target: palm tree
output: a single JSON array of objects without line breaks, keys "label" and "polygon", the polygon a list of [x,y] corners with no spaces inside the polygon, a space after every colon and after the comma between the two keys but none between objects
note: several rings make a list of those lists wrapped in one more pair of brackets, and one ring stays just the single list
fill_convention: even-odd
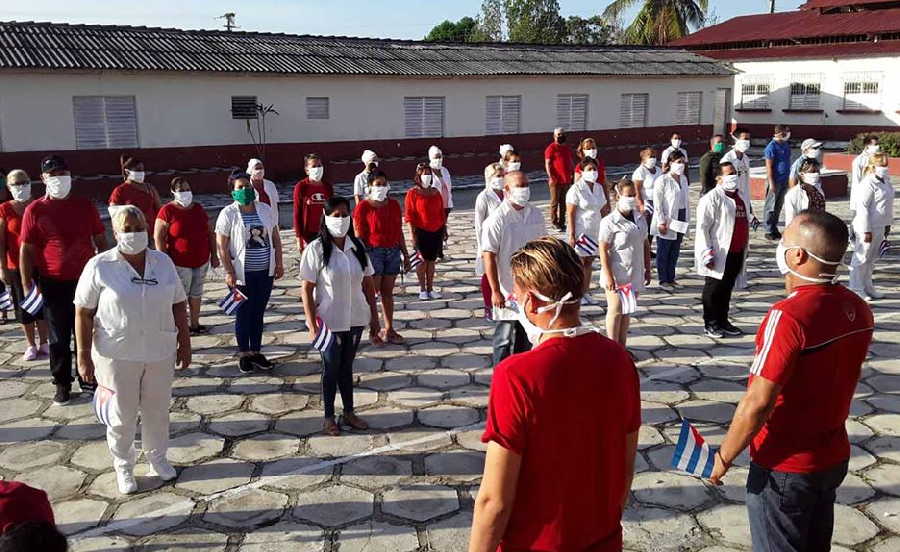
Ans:
[{"label": "palm tree", "polygon": [[[641,0],[643,5],[633,21],[623,32],[626,43],[646,45],[662,45],[687,35],[694,29],[703,26],[708,5],[708,0]],[[608,5],[603,14],[604,17],[613,20],[618,20],[621,15],[639,0],[615,0]]]}]

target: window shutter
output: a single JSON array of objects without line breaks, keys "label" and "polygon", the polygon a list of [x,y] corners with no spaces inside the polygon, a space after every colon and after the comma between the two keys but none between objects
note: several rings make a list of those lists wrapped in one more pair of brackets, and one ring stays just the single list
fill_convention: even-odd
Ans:
[{"label": "window shutter", "polygon": [[772,77],[769,75],[752,75],[744,78],[741,85],[741,107],[745,109],[769,109],[769,98],[771,87]]},{"label": "window shutter", "polygon": [[486,135],[501,134],[501,114],[502,96],[487,96],[486,101]]},{"label": "window shutter", "polygon": [[330,118],[329,107],[329,97],[306,97],[306,103],[307,119],[314,120],[326,120]]},{"label": "window shutter", "polygon": [[405,133],[406,137],[421,137],[423,124],[424,112],[424,98],[418,97],[404,97],[404,111]]},{"label": "window shutter", "polygon": [[860,110],[860,111],[881,109],[880,89],[881,73],[856,73],[844,75],[844,110]]},{"label": "window shutter", "polygon": [[426,97],[424,103],[424,122],[423,135],[429,137],[442,137],[444,126],[444,97]]},{"label": "window shutter", "polygon": [[643,127],[647,126],[647,114],[649,102],[649,94],[622,94],[620,108],[620,128],[628,128]]},{"label": "window shutter", "polygon": [[404,113],[405,133],[407,137],[443,137],[444,119],[444,97],[404,97]]},{"label": "window shutter", "polygon": [[108,148],[138,148],[135,100],[134,96],[124,96],[122,97],[105,97],[105,112],[107,124]]},{"label": "window shutter", "polygon": [[76,141],[76,149],[138,148],[138,134],[135,96],[75,96],[73,101]]},{"label": "window shutter", "polygon": [[232,119],[243,120],[254,119],[258,118],[257,106],[258,102],[256,96],[231,96],[231,107]]},{"label": "window shutter", "polygon": [[702,92],[679,92],[677,95],[676,120],[676,124],[691,125],[699,125],[701,121]]},{"label": "window shutter", "polygon": [[486,134],[490,135],[505,134],[516,134],[520,132],[521,96],[486,96]]},{"label": "window shutter", "polygon": [[574,131],[584,131],[587,127],[587,109],[589,96],[586,94],[561,94],[557,96],[557,126]]},{"label": "window shutter", "polygon": [[102,149],[107,147],[103,97],[96,96],[87,97],[73,97],[76,143],[76,149]]},{"label": "window shutter", "polygon": [[822,76],[818,74],[796,74],[791,77],[789,109],[819,109],[820,105]]},{"label": "window shutter", "polygon": [[557,127],[570,128],[571,124],[571,109],[572,97],[569,95],[557,95]]}]

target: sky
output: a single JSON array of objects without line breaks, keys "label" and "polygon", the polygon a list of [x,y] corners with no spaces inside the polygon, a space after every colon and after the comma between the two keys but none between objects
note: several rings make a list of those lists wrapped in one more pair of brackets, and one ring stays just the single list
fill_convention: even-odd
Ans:
[{"label": "sky", "polygon": [[[227,12],[236,12],[239,30],[297,34],[338,35],[409,39],[421,39],[436,24],[447,19],[455,21],[465,16],[474,16],[479,13],[481,0],[180,0],[142,0],[131,2],[103,0],[30,0],[26,1],[0,0],[0,21],[47,21],[63,23],[140,25],[189,29],[219,29],[225,21],[215,18]],[[768,0],[709,0],[710,12],[718,16],[720,22],[735,16],[768,11]],[[605,7],[607,0],[559,0],[562,16],[577,15],[585,17],[595,15]],[[776,0],[776,10],[781,11],[796,9],[804,0]]]}]

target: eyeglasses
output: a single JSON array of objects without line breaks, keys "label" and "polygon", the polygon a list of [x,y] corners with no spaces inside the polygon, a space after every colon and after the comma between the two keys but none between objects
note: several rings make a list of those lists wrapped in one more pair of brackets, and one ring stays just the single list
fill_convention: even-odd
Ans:
[{"label": "eyeglasses", "polygon": [[132,277],[131,282],[140,285],[144,285],[153,286],[158,285],[159,281],[154,278],[150,278],[146,279],[135,276],[136,277]]}]

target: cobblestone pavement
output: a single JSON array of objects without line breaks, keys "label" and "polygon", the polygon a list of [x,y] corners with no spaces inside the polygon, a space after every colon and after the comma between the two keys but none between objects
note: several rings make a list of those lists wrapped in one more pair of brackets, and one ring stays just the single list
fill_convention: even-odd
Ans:
[{"label": "cobblestone pavement", "polygon": [[[483,446],[479,440],[490,383],[491,325],[481,319],[481,295],[472,272],[472,193],[458,202],[469,206],[452,213],[448,259],[438,266],[444,300],[417,301],[411,281],[399,298],[396,317],[408,346],[363,347],[355,366],[357,407],[374,429],[333,438],[318,435],[322,422],[317,355],[310,353],[298,302],[299,290],[296,277],[278,282],[267,317],[265,352],[280,361],[272,374],[240,376],[233,355],[232,324],[213,305],[225,287],[216,281],[209,285],[203,314],[214,333],[193,339],[195,365],[178,374],[173,388],[171,457],[179,477],[169,484],[148,476],[145,464],[137,466],[140,494],[119,497],[101,428],[83,397],[67,407],[53,407],[47,362],[22,362],[23,340],[13,323],[0,328],[0,474],[46,489],[53,501],[58,524],[72,538],[74,551],[117,550],[410,552],[464,550],[483,463]],[[716,341],[701,335],[700,279],[690,272],[692,241],[687,239],[678,270],[683,287],[672,294],[653,288],[643,295],[629,341],[642,377],[643,419],[632,503],[625,515],[625,539],[628,550],[725,552],[750,549],[744,502],[745,467],[731,470],[724,487],[714,488],[695,478],[667,471],[680,415],[692,419],[711,442],[718,445],[745,385],[756,329],[769,306],[784,295],[773,258],[774,245],[762,243],[761,232],[753,235],[752,287],[735,295],[733,317],[747,336]],[[889,297],[874,306],[878,327],[847,426],[853,446],[851,471],[839,492],[834,539],[838,550],[881,552],[900,549],[900,306],[900,270],[894,257],[879,264],[875,278]],[[586,307],[585,316],[602,326],[601,309]],[[830,204],[833,210],[846,214],[846,202]]]}]

